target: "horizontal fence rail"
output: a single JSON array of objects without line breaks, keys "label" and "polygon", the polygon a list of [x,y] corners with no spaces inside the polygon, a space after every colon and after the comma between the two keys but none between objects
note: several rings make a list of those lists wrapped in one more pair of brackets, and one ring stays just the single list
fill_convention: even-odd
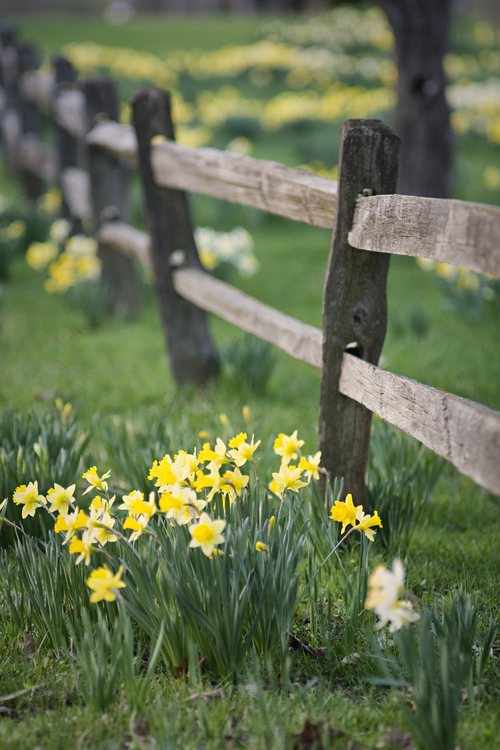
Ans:
[{"label": "horizontal fence rail", "polygon": [[[209,148],[188,148],[171,141],[153,144],[152,153],[152,166],[156,182],[159,186],[207,194],[213,197],[254,207],[275,214],[320,227],[332,229],[335,221],[337,183],[304,170],[287,167],[274,162],[245,157]],[[98,146],[135,167],[137,147],[133,129],[113,122],[101,122],[87,135],[87,144]]]},{"label": "horizontal fence rail", "polygon": [[275,345],[296,359],[312,366],[317,369],[321,369],[322,344],[322,335],[321,330],[297,320],[253,298],[230,285],[198,269],[187,268],[174,271],[174,287],[177,293],[202,309],[216,314],[221,318],[256,336]]},{"label": "horizontal fence rail", "polygon": [[100,242],[124,253],[135,259],[149,271],[152,271],[152,267],[150,247],[150,239],[148,234],[131,226],[125,222],[117,221],[113,221],[102,225],[97,233],[97,238]]},{"label": "horizontal fence rail", "polygon": [[342,394],[357,401],[393,425],[401,429],[450,462],[462,473],[470,477],[480,485],[493,493],[500,493],[500,413],[476,403],[400,375],[393,374],[349,354],[344,354],[339,389]]},{"label": "horizontal fence rail", "polygon": [[349,234],[349,241],[353,247],[375,252],[424,257],[457,265],[465,266],[477,272],[500,276],[500,208],[493,206],[463,201],[398,195],[378,195],[369,197],[360,197],[357,202],[352,228]]}]

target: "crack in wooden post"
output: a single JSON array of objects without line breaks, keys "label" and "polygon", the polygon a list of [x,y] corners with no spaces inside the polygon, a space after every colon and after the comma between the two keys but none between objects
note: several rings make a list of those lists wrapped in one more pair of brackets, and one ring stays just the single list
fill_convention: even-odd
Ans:
[{"label": "crack in wooden post", "polygon": [[188,201],[185,193],[180,190],[159,187],[155,181],[151,163],[151,140],[156,134],[174,141],[174,133],[169,94],[157,89],[148,89],[138,92],[132,99],[133,122],[137,138],[139,166],[151,239],[151,255],[154,271],[155,284],[169,358],[174,379],[178,385],[189,384],[202,385],[218,372],[218,357],[210,335],[205,312],[177,294],[173,281],[175,271],[170,262],[174,252],[184,250],[187,266],[201,269],[190,217]]},{"label": "crack in wooden post", "polygon": [[399,137],[382,122],[374,120],[348,120],[342,127],[339,172],[338,212],[325,281],[323,320],[323,362],[320,407],[319,433],[322,462],[332,480],[336,477],[344,477],[344,493],[352,493],[356,501],[362,501],[365,494],[365,478],[372,412],[339,392],[339,381],[343,356],[347,347],[355,345],[357,355],[374,365],[378,362],[385,336],[387,320],[386,283],[390,255],[369,253],[350,247],[348,240],[357,199],[363,190],[371,190],[374,194],[393,193],[396,188],[399,147]]}]

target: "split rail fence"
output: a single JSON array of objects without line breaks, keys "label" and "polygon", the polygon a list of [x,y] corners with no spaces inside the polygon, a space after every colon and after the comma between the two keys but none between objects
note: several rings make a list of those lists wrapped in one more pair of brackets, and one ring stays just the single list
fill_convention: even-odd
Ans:
[{"label": "split rail fence", "polygon": [[[152,267],[172,371],[176,382],[202,384],[217,372],[217,353],[211,339],[205,313],[210,312],[269,342],[322,373],[318,437],[324,465],[331,476],[345,477],[345,488],[359,498],[363,496],[372,412],[403,430],[491,492],[500,494],[500,412],[378,367],[387,322],[386,279],[391,254],[425,257],[467,267],[478,272],[500,275],[500,208],[475,203],[396,194],[399,138],[379,120],[348,120],[342,129],[338,183],[302,170],[209,148],[187,148],[175,143],[169,95],[157,89],[140,90],[132,99],[133,126],[119,124],[116,88],[110,79],[79,80],[70,62],[59,55],[52,60],[52,74],[39,72],[36,47],[17,43],[14,35],[5,29],[1,41],[1,133],[7,163],[21,176],[27,195],[37,199],[47,182],[57,182],[62,189],[64,211],[76,231],[89,221],[98,240],[104,281],[112,291],[116,312],[128,311],[139,303],[133,259]],[[332,231],[331,249],[325,280],[322,330],[296,320],[202,271],[194,241],[186,190],[239,203]],[[127,172],[139,169],[150,233],[139,231],[127,222]],[[43,116],[55,125],[55,141],[51,146],[41,139]]]}]

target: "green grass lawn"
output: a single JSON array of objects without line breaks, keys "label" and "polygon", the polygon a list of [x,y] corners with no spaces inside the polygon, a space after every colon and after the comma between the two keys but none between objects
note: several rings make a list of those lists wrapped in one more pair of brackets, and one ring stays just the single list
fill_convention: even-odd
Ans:
[{"label": "green grass lawn", "polygon": [[[150,700],[140,715],[134,714],[121,694],[112,709],[103,715],[85,706],[75,684],[75,653],[55,654],[40,632],[33,632],[37,647],[33,655],[7,617],[0,590],[0,746],[7,749],[39,747],[280,748],[388,748],[407,747],[399,733],[405,725],[396,692],[367,683],[363,661],[341,663],[342,601],[337,579],[331,582],[336,618],[326,661],[302,654],[293,656],[289,679],[284,686],[257,676],[251,666],[237,685],[197,675],[173,678],[159,672]],[[46,294],[41,277],[18,259],[0,293],[0,410],[50,410],[57,396],[72,403],[82,426],[91,430],[91,458],[119,473],[119,463],[104,436],[116,419],[140,426],[146,436],[163,423],[188,451],[198,441],[198,431],[207,429],[212,440],[224,431],[218,415],[226,414],[235,432],[245,427],[241,408],[250,405],[250,429],[267,444],[276,433],[298,430],[312,453],[316,444],[320,375],[279,352],[267,391],[261,395],[222,379],[203,390],[175,388],[170,374],[153,291],[145,283],[142,311],[133,321],[108,320],[97,330],[89,331],[81,314],[58,296]],[[412,259],[394,257],[389,276],[389,326],[381,363],[385,368],[500,410],[500,364],[497,341],[500,312],[498,305],[487,301],[476,319],[453,307],[436,275],[422,271]],[[446,465],[416,530],[407,559],[410,588],[422,602],[433,604],[465,584],[476,603],[482,632],[498,611],[500,570],[498,554],[498,505],[495,499]],[[221,229],[243,224],[252,232],[260,270],[253,278],[235,280],[242,290],[310,324],[321,326],[322,286],[330,241],[329,232],[258,214],[251,210],[200,199],[194,201],[195,222]],[[227,44],[250,44],[260,35],[263,23],[255,17],[139,18],[130,25],[109,27],[98,18],[46,17],[42,15],[19,20],[24,38],[36,40],[47,54],[72,41],[89,41],[161,54],[176,50],[215,49]],[[329,166],[336,162],[339,122],[311,126],[311,139],[305,145],[300,125],[281,132],[256,134],[254,154],[295,164],[313,160],[315,142],[321,154],[326,143]],[[498,668],[491,662],[474,704],[463,703],[458,742],[463,750],[493,748],[498,731]],[[471,132],[457,142],[456,197],[494,203],[500,195],[483,185],[483,170],[495,160],[495,145]],[[0,195],[20,204],[20,190],[0,162]],[[215,339],[221,348],[240,335],[236,329],[218,320],[210,320]],[[307,718],[315,727],[317,744],[308,744],[301,731]],[[307,633],[306,615],[300,609],[297,627]],[[348,548],[343,559],[352,566],[357,551]],[[227,132],[216,131],[215,144],[223,147]],[[133,212],[138,223],[143,219],[136,195]],[[377,560],[386,562],[383,549],[375,547]],[[1,698],[25,689],[16,699]],[[394,465],[394,475],[405,468]]]}]

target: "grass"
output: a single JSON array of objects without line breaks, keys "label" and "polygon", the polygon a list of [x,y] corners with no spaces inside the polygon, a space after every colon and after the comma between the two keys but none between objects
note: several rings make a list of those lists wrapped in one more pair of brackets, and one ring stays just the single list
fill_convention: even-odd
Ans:
[{"label": "grass", "polygon": [[[306,747],[305,734],[301,734],[306,718],[316,727],[318,747],[391,747],[389,732],[403,723],[394,693],[367,684],[360,664],[322,663],[304,655],[295,656],[290,682],[285,688],[262,682],[251,669],[237,686],[215,684],[197,675],[174,680],[159,676],[147,707],[141,715],[133,715],[120,695],[111,713],[100,716],[86,708],[76,690],[73,655],[57,656],[44,643],[42,634],[35,634],[35,653],[30,655],[22,634],[14,631],[0,609],[0,745],[5,748],[61,747]],[[0,408],[46,410],[57,395],[73,403],[83,424],[93,429],[92,449],[99,460],[114,460],[105,447],[102,432],[115,416],[147,425],[161,416],[191,448],[201,428],[215,436],[222,431],[218,414],[227,414],[235,430],[243,428],[242,406],[251,405],[251,429],[268,441],[275,432],[299,429],[311,451],[315,446],[320,376],[280,352],[268,392],[259,396],[216,382],[203,391],[175,389],[170,377],[158,315],[151,289],[145,288],[143,310],[134,322],[111,320],[95,332],[86,330],[81,316],[57,297],[45,294],[40,277],[19,261],[3,291],[4,305],[0,313],[0,349],[2,353]],[[411,259],[394,257],[389,278],[389,328],[383,354],[383,367],[499,409],[500,405],[500,363],[495,355],[500,312],[490,304],[477,322],[449,308],[437,278],[418,269]],[[498,609],[500,566],[496,549],[499,523],[496,500],[448,466],[444,470],[431,505],[415,532],[408,564],[409,585],[418,597],[429,603],[441,598],[465,580],[480,609],[482,627]],[[261,270],[257,276],[237,283],[245,291],[306,322],[320,326],[322,287],[330,240],[329,233],[200,199],[195,202],[196,222],[220,228],[243,224],[253,232]],[[41,15],[22,19],[23,36],[37,40],[48,53],[71,41],[88,40],[160,53],[179,48],[215,49],[225,43],[251,44],[261,25],[255,18],[140,18],[131,26],[109,27],[96,18],[46,17]],[[484,688],[473,706],[464,706],[459,735],[460,747],[466,750],[493,747],[500,717],[498,676],[491,665]],[[458,140],[456,197],[487,202],[496,197],[482,185],[482,170],[494,160],[492,144],[471,135]],[[305,156],[304,145],[275,134],[260,139],[256,154],[297,164]],[[228,324],[213,320],[213,332],[220,346],[240,334]],[[332,164],[335,159],[338,127],[320,129]],[[18,189],[0,164],[1,193],[19,201]],[[423,311],[428,319],[428,334],[419,339],[409,319]],[[17,698],[4,698],[22,689],[28,690]]]}]

